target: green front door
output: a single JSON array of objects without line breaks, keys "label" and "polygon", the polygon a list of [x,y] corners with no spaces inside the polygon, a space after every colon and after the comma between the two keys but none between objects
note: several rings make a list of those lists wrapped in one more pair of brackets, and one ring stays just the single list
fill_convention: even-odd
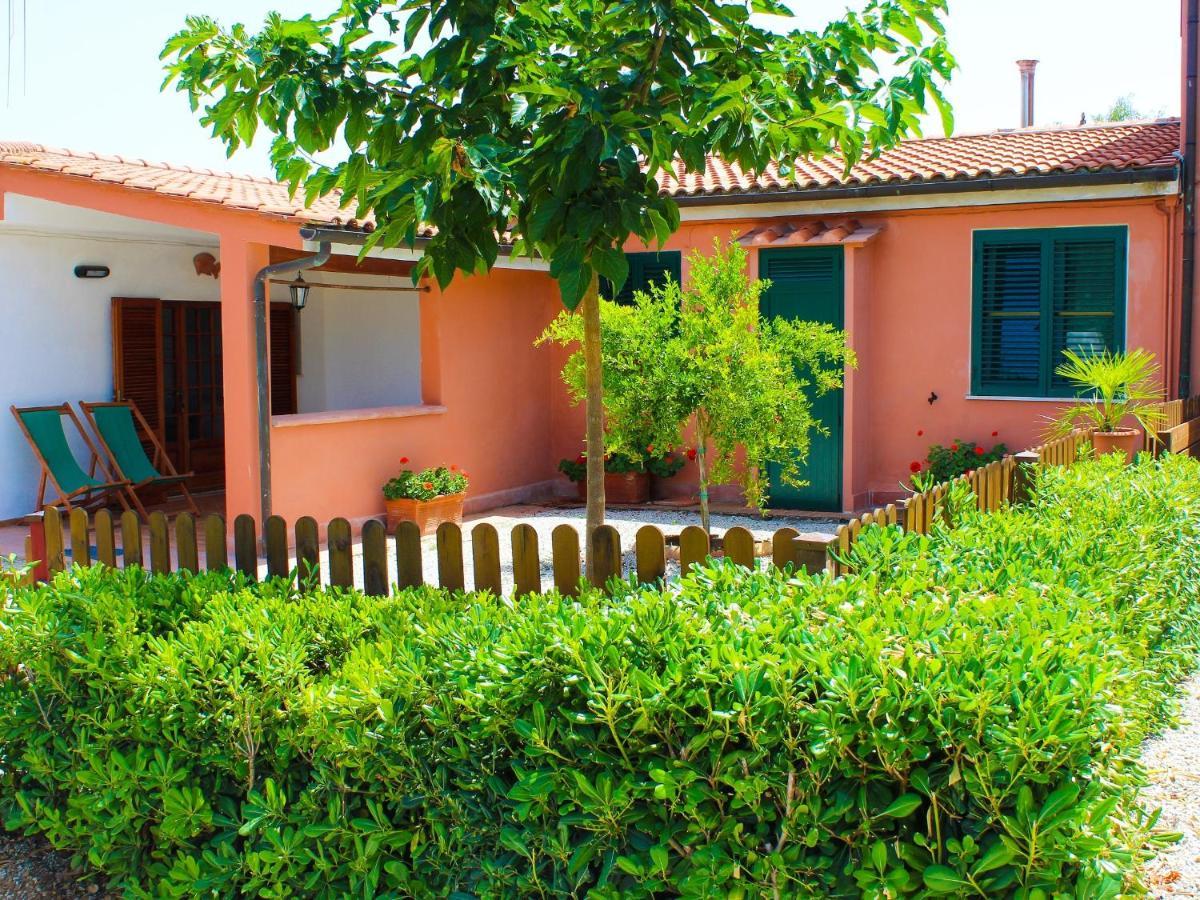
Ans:
[{"label": "green front door", "polygon": [[[759,276],[772,283],[761,299],[762,315],[829,323],[840,329],[844,326],[844,252],[840,246],[764,249],[759,252]],[[813,433],[807,461],[801,466],[807,486],[799,488],[781,481],[777,464],[769,466],[770,506],[777,508],[834,511],[842,509],[843,392],[839,390],[814,399],[814,414],[828,431],[827,435]]]}]

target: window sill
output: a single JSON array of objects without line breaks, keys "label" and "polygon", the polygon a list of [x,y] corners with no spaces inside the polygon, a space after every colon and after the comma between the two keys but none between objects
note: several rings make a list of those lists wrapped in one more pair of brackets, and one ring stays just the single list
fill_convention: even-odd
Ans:
[{"label": "window sill", "polygon": [[1075,397],[1039,397],[1000,395],[983,395],[967,394],[964,399],[972,401],[998,401],[1032,403],[1095,403],[1097,400]]},{"label": "window sill", "polygon": [[417,404],[411,405],[327,411],[323,412],[305,413],[272,417],[271,424],[273,428],[286,428],[355,422],[406,418],[444,414],[447,410],[445,406]]}]

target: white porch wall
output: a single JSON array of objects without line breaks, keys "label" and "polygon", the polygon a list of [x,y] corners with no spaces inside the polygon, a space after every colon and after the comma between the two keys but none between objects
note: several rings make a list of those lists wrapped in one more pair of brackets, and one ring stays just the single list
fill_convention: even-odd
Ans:
[{"label": "white porch wall", "polygon": [[[415,404],[421,403],[420,362],[420,295],[413,292],[349,291],[314,288],[304,311],[299,316],[300,345],[299,412],[305,413]],[[407,279],[355,276],[323,272],[307,274],[307,280],[331,283],[385,285],[408,284]],[[272,299],[287,299],[286,288],[273,287]]]},{"label": "white porch wall", "polygon": [[[196,276],[191,258],[198,252],[215,252],[214,245],[69,237],[25,232],[18,228],[0,228],[0,520],[31,513],[35,502],[39,467],[7,406],[30,406],[112,398],[111,298],[115,297],[141,297],[177,300],[219,300],[219,282],[209,276]],[[107,265],[112,274],[106,279],[76,279],[72,270],[81,263]],[[81,448],[76,458],[86,460]]]}]

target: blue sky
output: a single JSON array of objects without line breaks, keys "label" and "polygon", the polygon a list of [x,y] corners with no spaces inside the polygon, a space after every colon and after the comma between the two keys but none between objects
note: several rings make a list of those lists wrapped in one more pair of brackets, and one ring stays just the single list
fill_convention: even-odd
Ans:
[{"label": "blue sky", "polygon": [[[6,15],[11,2],[16,27],[11,59],[6,46],[0,43],[0,139],[23,139],[65,147],[270,175],[265,140],[229,159],[193,118],[183,95],[159,92],[161,69],[157,57],[163,41],[179,28],[186,14],[204,12],[224,21],[257,25],[269,9],[293,15],[328,10],[333,0],[53,0],[0,0],[0,15]],[[1083,111],[1091,115],[1110,106],[1118,96],[1132,94],[1139,109],[1176,115],[1179,109],[1179,0],[1144,0],[1134,5],[1113,0],[952,0],[947,29],[961,68],[950,88],[959,133],[1016,126],[1018,114],[1017,58],[1038,58],[1037,124],[1075,124]],[[847,0],[793,0],[801,22],[816,25],[843,10]],[[931,121],[929,133],[940,133],[940,127]],[[22,5],[29,19],[22,28]],[[27,60],[21,53],[27,40]]]}]

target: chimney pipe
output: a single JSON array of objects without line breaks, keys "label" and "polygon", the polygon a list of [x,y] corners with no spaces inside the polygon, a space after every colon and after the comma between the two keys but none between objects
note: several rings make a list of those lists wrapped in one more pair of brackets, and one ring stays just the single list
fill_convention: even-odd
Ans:
[{"label": "chimney pipe", "polygon": [[1025,128],[1031,127],[1034,123],[1034,86],[1035,70],[1039,60],[1026,59],[1016,61],[1021,74],[1021,92],[1020,127]]}]

